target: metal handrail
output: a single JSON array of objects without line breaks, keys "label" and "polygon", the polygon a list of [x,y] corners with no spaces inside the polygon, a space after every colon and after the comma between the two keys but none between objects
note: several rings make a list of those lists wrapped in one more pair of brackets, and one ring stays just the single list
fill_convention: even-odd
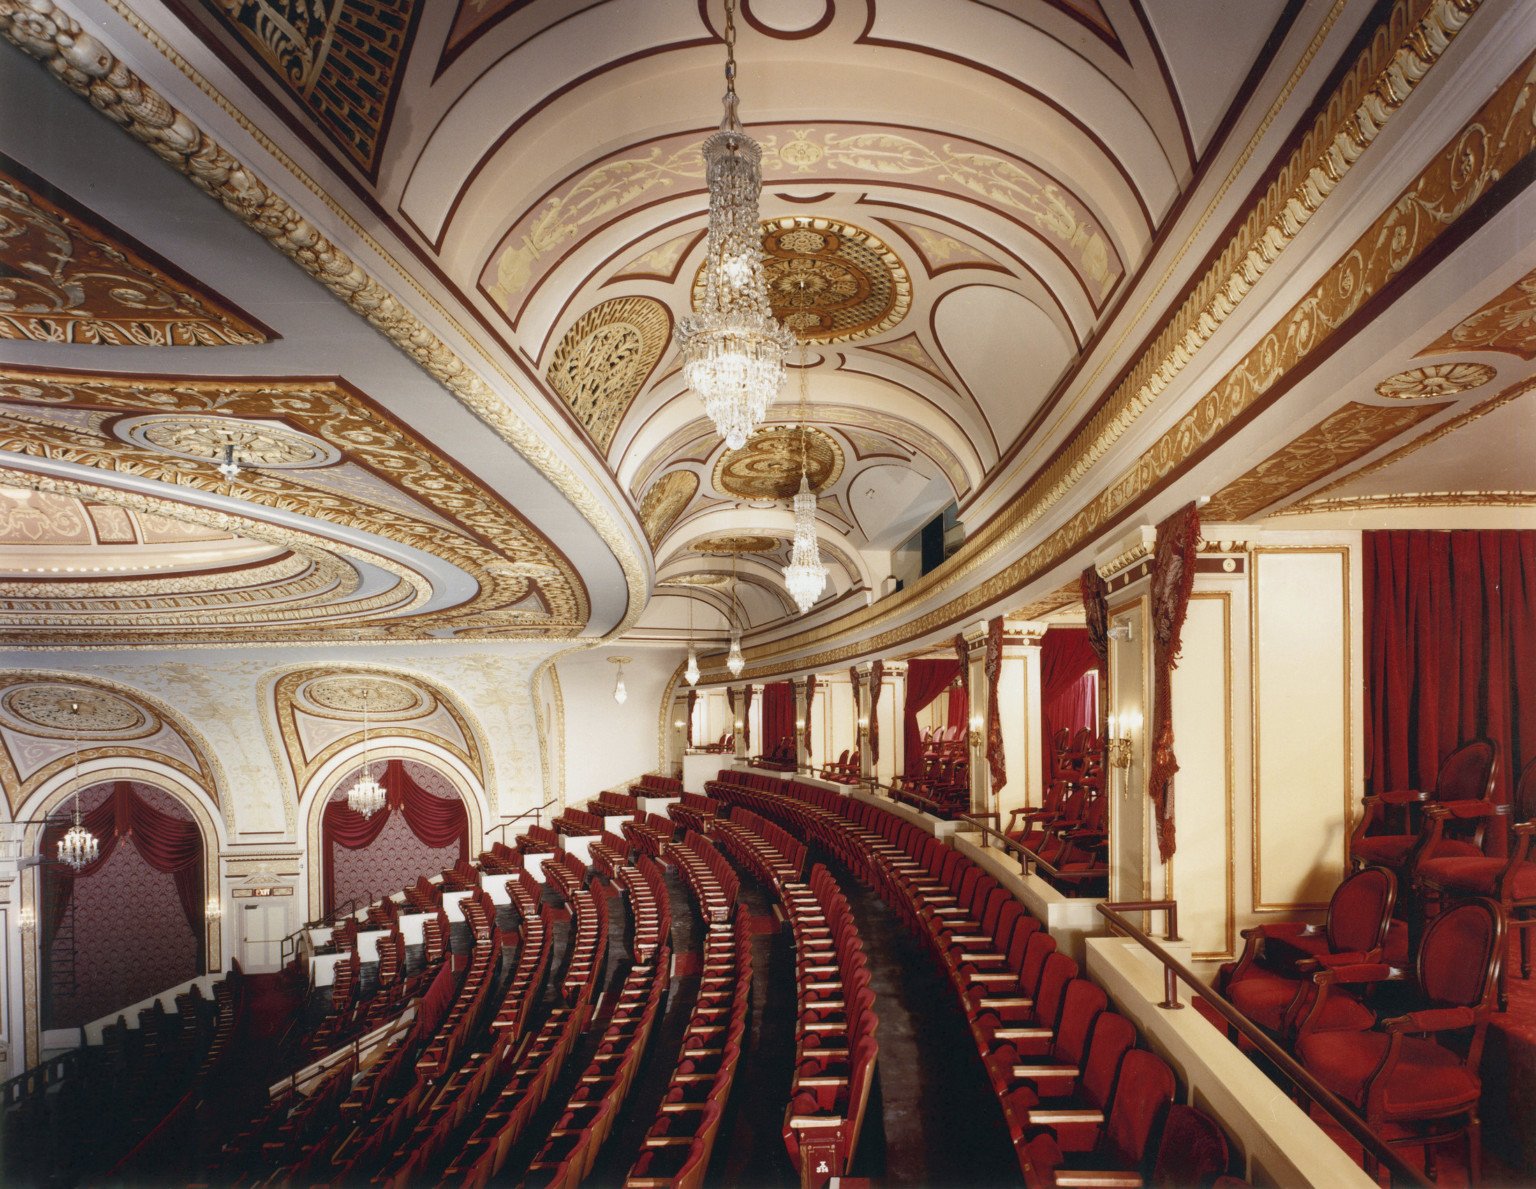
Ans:
[{"label": "metal handrail", "polygon": [[488,840],[491,834],[501,832],[503,842],[505,837],[505,830],[531,815],[539,815],[539,820],[536,824],[542,825],[542,813],[551,806],[557,804],[559,798],[552,798],[542,805],[488,828],[484,832]]},{"label": "metal handrail", "polygon": [[1059,875],[1058,869],[1034,850],[1008,835],[999,827],[988,823],[982,818],[997,814],[977,815],[966,813],[958,816],[973,825],[983,834],[983,846],[990,845],[993,838],[1005,849],[1018,854],[1021,867],[1021,874],[1028,878],[1032,866],[1050,878]]},{"label": "metal handrail", "polygon": [[1431,1189],[1431,1183],[1403,1161],[1348,1104],[1339,1098],[1197,974],[1155,940],[1129,920],[1121,912],[1166,911],[1168,915],[1168,940],[1177,941],[1177,906],[1175,901],[1139,901],[1131,902],[1101,902],[1095,907],[1111,926],[1137,942],[1164,965],[1165,999],[1159,1006],[1168,1011],[1185,1006],[1178,1001],[1178,980],[1182,980],[1264,1055],[1289,1080],[1342,1126],[1373,1158],[1388,1169],[1393,1184]]}]

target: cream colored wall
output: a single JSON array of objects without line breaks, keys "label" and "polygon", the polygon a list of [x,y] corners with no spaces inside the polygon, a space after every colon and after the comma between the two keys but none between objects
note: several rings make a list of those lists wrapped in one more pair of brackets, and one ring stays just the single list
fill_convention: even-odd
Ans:
[{"label": "cream colored wall", "polygon": [[845,749],[856,755],[857,739],[853,685],[846,680],[829,682],[824,679],[817,693],[815,738],[817,747],[812,760],[818,768],[837,759]]}]

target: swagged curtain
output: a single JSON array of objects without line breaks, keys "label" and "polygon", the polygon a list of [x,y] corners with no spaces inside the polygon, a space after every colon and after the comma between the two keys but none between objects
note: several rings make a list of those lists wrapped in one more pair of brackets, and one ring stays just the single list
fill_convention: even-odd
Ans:
[{"label": "swagged curtain", "polygon": [[880,753],[878,708],[883,679],[883,662],[877,659],[871,667],[870,678],[869,744],[872,765],[878,762]]},{"label": "swagged curtain", "polygon": [[904,711],[904,743],[907,769],[913,773],[921,772],[922,764],[922,738],[916,715],[947,689],[956,676],[959,665],[957,660],[951,659],[919,659],[908,662],[906,699]]},{"label": "swagged curtain", "polygon": [[812,753],[812,707],[814,702],[817,685],[816,679],[812,677],[807,679],[804,736],[804,744],[808,760]]},{"label": "swagged curtain", "polygon": [[1052,627],[1045,633],[1041,648],[1041,704],[1042,730],[1051,768],[1050,776],[1053,780],[1059,776],[1054,741],[1057,731],[1064,728],[1073,733],[1082,728],[1096,730],[1098,657],[1085,629]]},{"label": "swagged curtain", "polygon": [[695,742],[694,737],[694,714],[698,696],[697,689],[689,689],[687,696],[687,708],[686,741],[688,747],[693,747]]},{"label": "swagged curtain", "polygon": [[[197,968],[206,969],[203,876],[203,841],[197,822],[174,817],[151,806],[134,791],[130,781],[115,781],[106,800],[82,816],[82,824],[98,839],[99,857],[76,873],[63,864],[49,861],[43,867],[42,950],[50,950],[72,896],[76,879],[88,878],[101,870],[122,840],[129,839],[150,868],[173,875],[179,902],[197,942]],[[57,857],[57,844],[73,823],[72,815],[66,820],[49,822],[44,831],[41,853],[50,860]]]},{"label": "swagged curtain", "polygon": [[1106,735],[1107,711],[1109,700],[1109,617],[1107,603],[1108,586],[1094,565],[1090,565],[1081,572],[1079,587],[1084,606],[1088,641],[1097,659],[1100,691],[1096,732],[1100,736]]},{"label": "swagged curtain", "polygon": [[[1499,747],[1492,799],[1506,805],[1518,775],[1536,752],[1536,531],[1380,531],[1364,533],[1363,587],[1366,635],[1366,701],[1367,793],[1431,787],[1444,757],[1460,743],[1486,736]],[[1489,852],[1504,855],[1507,837],[1506,819],[1498,818],[1490,832]]]},{"label": "swagged curtain", "polygon": [[785,738],[793,740],[795,732],[795,719],[794,696],[792,684],[787,681],[764,685],[761,723],[763,754],[772,755]]},{"label": "swagged curtain", "polygon": [[744,753],[750,754],[752,745],[751,726],[751,711],[754,698],[754,687],[749,685],[745,687],[744,698],[744,706],[742,715],[743,729]]},{"label": "swagged curtain", "polygon": [[334,866],[336,845],[356,850],[370,846],[383,831],[393,813],[400,812],[414,835],[429,848],[446,848],[457,843],[460,858],[467,858],[469,833],[467,809],[461,800],[440,798],[420,787],[410,775],[401,759],[388,760],[380,782],[386,793],[386,807],[367,818],[351,809],[343,799],[327,802],[322,815],[322,851],[324,855],[323,890],[327,913],[334,908]]},{"label": "swagged curtain", "polygon": [[1174,795],[1173,777],[1179,769],[1174,750],[1171,692],[1171,674],[1181,652],[1181,634],[1194,581],[1200,521],[1197,504],[1191,502],[1157,525],[1151,585],[1151,613],[1153,637],[1154,702],[1151,738],[1152,752],[1148,772],[1148,789],[1155,811],[1160,858],[1165,864],[1176,850]]},{"label": "swagged curtain", "polygon": [[985,739],[985,755],[989,768],[993,793],[1006,786],[1006,763],[998,691],[1001,672],[1004,620],[999,616],[989,621],[984,662],[984,672],[987,685],[987,704],[988,708]]}]

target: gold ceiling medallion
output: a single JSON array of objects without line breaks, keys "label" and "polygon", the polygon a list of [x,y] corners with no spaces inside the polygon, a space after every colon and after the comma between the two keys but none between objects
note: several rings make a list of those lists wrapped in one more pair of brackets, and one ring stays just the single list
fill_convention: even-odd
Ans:
[{"label": "gold ceiling medallion", "polygon": [[[763,265],[772,313],[804,341],[826,343],[851,341],[881,334],[895,327],[911,309],[912,287],[909,274],[901,259],[878,238],[859,227],[823,218],[787,217],[762,222]],[[695,309],[703,298],[704,277],[702,268],[693,285]]]},{"label": "gold ceiling medallion", "polygon": [[[714,467],[713,484],[720,493],[751,501],[778,501],[790,499],[797,491],[800,479],[802,429],[794,426],[776,426],[759,431],[742,449],[724,453]],[[803,430],[808,481],[811,489],[819,492],[837,481],[844,468],[843,453],[831,436],[819,430],[807,427]]]},{"label": "gold ceiling medallion", "polygon": [[1423,350],[1419,355],[1456,353],[1469,350],[1496,351],[1511,354],[1528,361],[1536,358],[1536,270],[1519,280]]},{"label": "gold ceiling medallion", "polygon": [[303,687],[300,696],[321,710],[354,714],[362,713],[365,703],[370,714],[383,715],[406,713],[415,716],[423,714],[431,708],[426,697],[419,691],[402,683],[381,678],[357,676],[341,676],[314,681]]},{"label": "gold ceiling medallion", "polygon": [[653,549],[682,513],[698,490],[699,478],[693,471],[675,470],[664,475],[648,489],[640,504],[639,517],[649,543]]},{"label": "gold ceiling medallion", "polygon": [[[28,684],[8,691],[0,703],[6,716],[19,721],[5,724],[12,728],[53,738],[69,737],[75,734],[92,737],[133,738],[156,734],[161,724],[127,699],[102,690],[61,684]],[[72,710],[78,705],[78,715]]]},{"label": "gold ceiling medallion", "polygon": [[647,297],[622,297],[599,303],[576,321],[560,342],[546,372],[547,381],[600,449],[607,450],[623,417],[653,371],[672,335],[671,315],[662,303]]},{"label": "gold ceiling medallion", "polygon": [[728,587],[731,581],[731,575],[725,571],[694,571],[660,580],[658,586],[691,586],[711,588]]},{"label": "gold ceiling medallion", "polygon": [[1400,400],[1413,400],[1452,396],[1490,383],[1497,376],[1494,367],[1478,363],[1457,363],[1427,366],[1408,370],[1394,375],[1377,384],[1375,388],[1376,393],[1385,398]]},{"label": "gold ceiling medallion", "polygon": [[690,548],[700,553],[738,554],[743,553],[770,553],[780,548],[780,542],[777,538],[761,535],[739,535],[708,538],[694,543]]},{"label": "gold ceiling medallion", "polygon": [[166,453],[190,459],[221,459],[231,445],[243,466],[267,469],[310,469],[332,465],[341,458],[337,449],[309,436],[270,424],[219,417],[153,416],[120,421],[113,428],[118,438]]}]

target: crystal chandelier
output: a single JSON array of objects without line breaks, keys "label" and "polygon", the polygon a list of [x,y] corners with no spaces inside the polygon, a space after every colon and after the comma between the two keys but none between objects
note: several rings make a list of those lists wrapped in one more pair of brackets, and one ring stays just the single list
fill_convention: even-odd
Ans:
[{"label": "crystal chandelier", "polygon": [[737,599],[736,564],[737,555],[733,552],[732,559],[732,613],[730,639],[730,646],[726,660],[726,666],[733,677],[739,677],[745,666],[745,662],[740,643],[740,630],[737,624],[739,620],[739,608]]},{"label": "crystal chandelier", "polygon": [[809,487],[806,443],[807,397],[807,373],[804,342],[802,340],[799,375],[800,391],[799,412],[800,420],[801,478],[798,493],[793,497],[794,533],[790,563],[783,570],[786,586],[802,614],[807,613],[820,597],[826,585],[828,570],[820,563],[816,521],[817,497]]},{"label": "crystal chandelier", "polygon": [[784,356],[795,337],[771,315],[762,263],[758,201],[761,188],[760,146],[744,132],[737,111],[734,0],[727,0],[725,42],[727,47],[725,109],[719,130],[702,145],[710,203],[704,270],[705,290],[702,308],[677,322],[685,382],[701,397],[707,413],[729,449],[738,451],[763,419],[785,378]]},{"label": "crystal chandelier", "polygon": [[74,747],[74,797],[73,824],[58,842],[58,859],[77,872],[97,859],[99,851],[98,839],[82,825],[79,801],[80,783],[80,750],[78,720],[79,702],[72,700],[70,704],[73,725]]},{"label": "crystal chandelier", "polygon": [[632,658],[624,657],[609,657],[608,660],[618,666],[616,683],[613,693],[614,700],[621,705],[627,701],[627,690],[623,678],[623,666]]},{"label": "crystal chandelier", "polygon": [[688,644],[687,667],[684,674],[685,678],[690,686],[696,686],[701,674],[692,637],[693,623],[692,609],[693,605],[693,598],[690,594],[687,601],[688,613]]},{"label": "crystal chandelier", "polygon": [[384,788],[372,776],[368,754],[369,740],[368,691],[365,686],[362,692],[363,698],[364,733],[362,772],[347,794],[347,803],[350,809],[366,818],[370,817],[385,806],[387,797]]}]

